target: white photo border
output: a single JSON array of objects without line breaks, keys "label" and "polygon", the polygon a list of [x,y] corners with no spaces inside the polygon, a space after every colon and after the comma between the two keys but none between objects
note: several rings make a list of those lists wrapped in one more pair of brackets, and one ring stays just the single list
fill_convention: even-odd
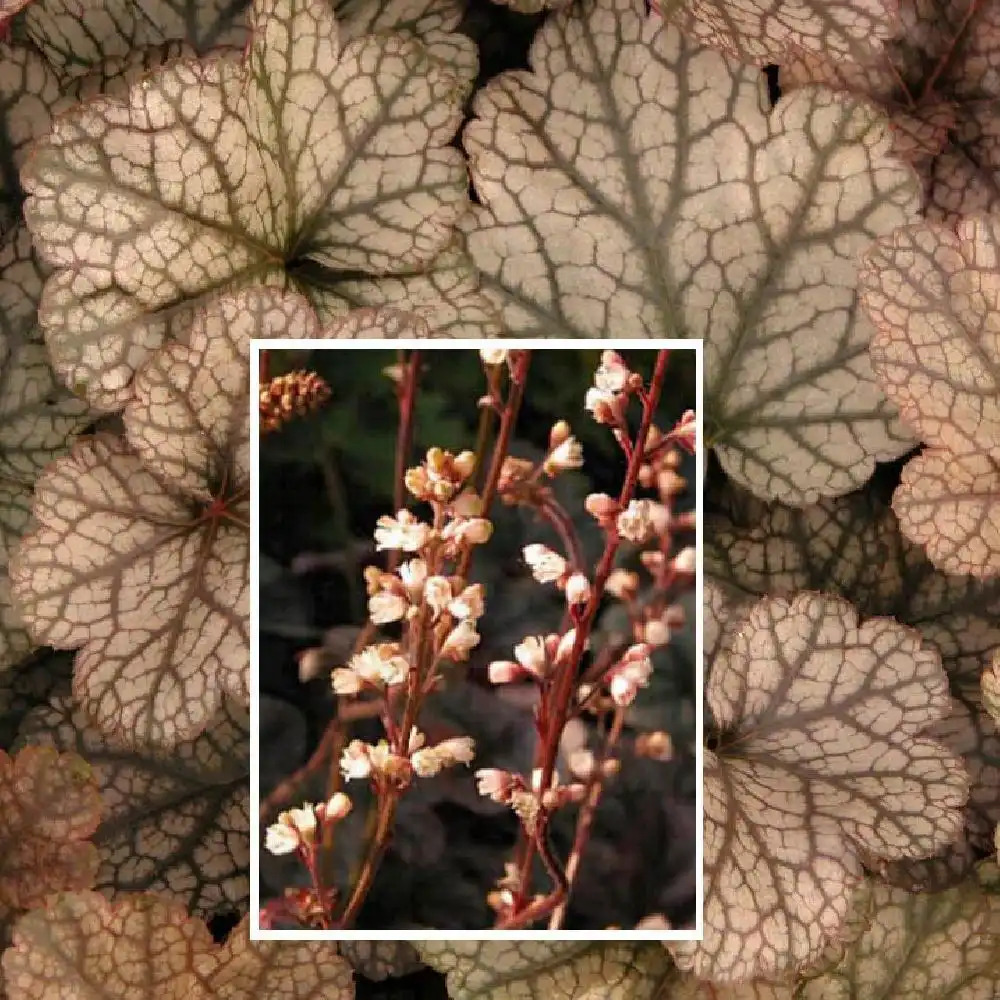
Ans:
[{"label": "white photo border", "polygon": [[[251,731],[250,848],[250,937],[252,941],[419,941],[436,940],[477,941],[702,941],[704,936],[703,803],[704,650],[703,643],[703,493],[706,450],[703,437],[704,342],[700,339],[475,339],[438,339],[402,338],[341,340],[268,338],[251,340],[250,363],[251,392],[250,435],[251,469],[250,558]],[[696,530],[695,625],[696,712],[695,765],[697,777],[695,808],[700,821],[696,825],[696,921],[694,929],[546,930],[276,930],[260,928],[260,853],[262,849],[259,813],[259,707],[258,688],[259,552],[259,363],[261,350],[419,350],[423,351],[478,350],[488,347],[540,351],[545,350],[694,351],[696,359],[696,417],[695,494]]]}]

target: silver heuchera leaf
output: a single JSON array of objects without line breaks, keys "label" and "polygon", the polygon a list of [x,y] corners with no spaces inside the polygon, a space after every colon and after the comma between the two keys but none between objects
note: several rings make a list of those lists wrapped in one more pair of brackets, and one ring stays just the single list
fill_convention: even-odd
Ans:
[{"label": "silver heuchera leaf", "polygon": [[814,88],[797,92],[768,113],[761,72],[686,39],[672,24],[644,16],[643,0],[586,0],[547,19],[531,47],[531,70],[500,74],[477,94],[464,139],[476,191],[482,202],[463,222],[469,249],[510,332],[523,336],[705,338],[705,433],[728,474],[758,495],[800,504],[851,491],[869,478],[876,461],[899,456],[912,444],[874,380],[867,352],[872,329],[856,306],[857,258],[873,239],[916,218],[921,194],[911,169],[890,157],[887,121],[866,103]]}]

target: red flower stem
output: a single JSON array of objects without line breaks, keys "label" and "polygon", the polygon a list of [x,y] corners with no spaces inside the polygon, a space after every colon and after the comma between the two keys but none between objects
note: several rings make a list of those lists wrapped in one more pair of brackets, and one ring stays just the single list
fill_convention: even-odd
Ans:
[{"label": "red flower stem", "polygon": [[368,847],[360,868],[360,872],[349,899],[341,916],[336,922],[336,927],[350,930],[370,889],[391,833],[399,794],[396,789],[383,784],[379,789],[375,823],[372,835],[368,840]]},{"label": "red flower stem", "polygon": [[[604,550],[593,580],[591,597],[583,613],[577,619],[574,645],[566,664],[557,676],[544,714],[549,724],[545,738],[539,748],[541,776],[539,788],[544,790],[550,787],[558,754],[561,733],[569,717],[572,694],[576,684],[577,667],[602,598],[605,585],[612,570],[620,540],[613,526],[608,532]],[[661,394],[670,352],[660,350],[657,357],[635,442],[637,446],[628,449],[629,461],[618,502],[620,510],[627,507],[635,490],[643,457],[644,445]],[[522,902],[530,894],[531,866],[534,850],[533,841],[528,844],[520,874],[520,890],[518,900]]]},{"label": "red flower stem", "polygon": [[565,870],[565,898],[556,906],[549,923],[548,930],[559,930],[564,920],[570,894],[581,863],[582,856],[588,842],[593,822],[604,788],[604,776],[601,768],[611,757],[622,731],[626,710],[619,708],[615,712],[611,729],[606,740],[603,752],[590,780],[587,796],[581,809],[570,854]]},{"label": "red flower stem", "polygon": [[[511,376],[511,387],[503,411],[496,441],[492,452],[490,468],[481,497],[481,516],[487,519],[495,496],[503,464],[508,452],[511,437],[519,414],[531,360],[531,352],[526,350],[518,353]],[[454,574],[464,579],[467,575],[472,556],[472,546],[463,552]]]},{"label": "red flower stem", "polygon": [[[405,486],[404,479],[412,447],[414,428],[414,414],[419,382],[421,362],[421,350],[413,350],[407,359],[402,382],[398,388],[399,418],[395,455],[394,476],[394,515],[403,508],[405,499]],[[390,563],[395,553],[395,549],[390,555]]]},{"label": "red flower stem", "polygon": [[549,498],[538,510],[542,517],[546,519],[557,533],[570,559],[571,568],[573,572],[583,572],[584,562],[582,548],[571,519],[563,507],[553,498]]}]

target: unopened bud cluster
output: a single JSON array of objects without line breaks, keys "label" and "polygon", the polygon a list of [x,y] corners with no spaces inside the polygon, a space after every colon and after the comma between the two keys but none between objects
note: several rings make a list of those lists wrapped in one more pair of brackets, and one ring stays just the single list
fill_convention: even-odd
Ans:
[{"label": "unopened bud cluster", "polygon": [[331,391],[326,382],[316,373],[299,370],[273,378],[260,388],[259,410],[261,435],[274,432],[296,417],[304,416],[316,410],[330,399]]}]

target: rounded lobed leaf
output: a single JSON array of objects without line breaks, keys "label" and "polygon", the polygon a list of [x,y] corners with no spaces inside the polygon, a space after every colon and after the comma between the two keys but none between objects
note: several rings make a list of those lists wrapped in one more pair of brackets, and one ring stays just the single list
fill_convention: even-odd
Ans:
[{"label": "rounded lobed leaf", "polygon": [[[8,563],[30,522],[32,486],[38,474],[52,459],[64,452],[72,436],[93,417],[86,405],[56,385],[35,319],[43,279],[32,249],[30,235],[23,226],[17,226],[0,239],[0,669],[17,661],[34,647],[13,604],[8,575]],[[0,62],[0,77],[6,71]]]},{"label": "rounded lobed leaf", "polygon": [[308,335],[316,331],[316,318],[302,297],[259,288],[216,300],[195,318],[189,344],[174,343],[161,352],[136,383],[136,397],[124,415],[126,441],[104,434],[77,443],[69,456],[53,464],[37,485],[34,512],[39,527],[24,539],[10,576],[26,623],[37,640],[62,648],[83,647],[76,659],[74,690],[103,732],[134,745],[172,745],[198,735],[226,695],[245,704],[248,698],[249,345],[251,338]]},{"label": "rounded lobed leaf", "polygon": [[187,911],[206,918],[220,912],[245,912],[249,895],[249,719],[246,710],[227,702],[198,738],[163,752],[141,750],[126,754],[99,734],[69,697],[60,695],[27,715],[19,730],[19,741],[80,753],[92,768],[103,802],[104,816],[92,839],[100,855],[95,877],[88,886],[119,898],[127,892],[150,890],[173,896]]},{"label": "rounded lobed leaf", "polygon": [[26,33],[51,65],[67,77],[84,75],[103,62],[126,56],[135,50],[183,39],[199,53],[220,47],[242,47],[248,39],[245,12],[250,0],[143,0],[141,7],[130,0],[34,0],[24,17]]},{"label": "rounded lobed leaf", "polygon": [[26,747],[12,757],[0,749],[0,905],[12,909],[23,909],[40,906],[49,893],[91,887],[97,868],[97,851],[89,840],[101,820],[101,799],[95,776],[86,761],[75,753],[60,753],[49,747]]},{"label": "rounded lobed leaf", "polygon": [[420,955],[428,965],[447,975],[448,993],[451,1000],[624,1000],[652,1000],[670,965],[662,948],[656,945],[575,941],[571,942],[509,941],[465,941],[426,941],[415,944]]},{"label": "rounded lobed leaf", "polygon": [[212,953],[200,952],[194,956],[194,964],[200,978],[209,985],[212,997],[222,1000],[243,1000],[249,996],[263,1000],[354,1000],[355,992],[351,966],[327,941],[300,941],[252,942],[249,935],[250,922],[247,916],[233,931],[225,943]]},{"label": "rounded lobed leaf", "polygon": [[671,946],[679,965],[701,978],[730,982],[757,977],[769,978],[816,959],[827,941],[842,931],[861,872],[861,854],[886,859],[927,857],[954,840],[962,829],[962,809],[968,795],[968,779],[961,760],[921,733],[944,715],[948,707],[947,682],[937,653],[920,645],[916,633],[889,619],[872,619],[860,625],[854,608],[838,598],[806,593],[789,600],[768,597],[757,603],[713,664],[705,693],[718,734],[718,746],[705,752],[705,939]]},{"label": "rounded lobed leaf", "polygon": [[925,193],[925,214],[928,219],[955,224],[964,216],[994,211],[998,208],[997,179],[1000,174],[1000,155],[995,120],[1000,78],[996,39],[1000,33],[1000,14],[994,3],[969,4],[965,0],[935,0],[931,2],[907,2],[900,5],[900,28],[887,44],[856,47],[847,58],[836,52],[800,51],[780,60],[782,93],[804,84],[819,83],[876,99],[892,117],[897,152],[915,166],[921,176]]},{"label": "rounded lobed leaf", "polygon": [[967,875],[978,851],[987,847],[1000,814],[1000,727],[983,709],[979,677],[1000,641],[1000,583],[949,576],[933,568],[920,548],[906,541],[892,512],[885,504],[861,493],[799,510],[774,504],[743,518],[708,517],[705,561],[707,582],[744,596],[743,601],[766,594],[789,596],[802,589],[823,589],[849,599],[863,615],[890,615],[920,631],[923,641],[940,653],[952,694],[949,713],[926,732],[966,762],[971,784],[964,835],[937,860],[876,865],[880,874],[905,887],[944,888]]},{"label": "rounded lobed leaf", "polygon": [[896,457],[911,445],[874,381],[867,353],[871,330],[856,306],[857,257],[874,238],[916,218],[920,197],[913,171],[890,157],[887,124],[869,105],[816,88],[795,92],[768,117],[760,72],[685,39],[674,25],[644,16],[642,0],[589,0],[548,18],[530,49],[531,72],[502,73],[477,94],[464,139],[481,204],[463,222],[469,249],[510,332],[523,336],[704,337],[706,434],[728,474],[759,495],[799,503],[848,492],[869,478],[876,461]]},{"label": "rounded lobed leaf", "polygon": [[1000,388],[996,373],[1000,357],[1000,326],[994,306],[999,293],[1000,230],[996,221],[985,217],[965,220],[956,229],[928,223],[902,229],[877,244],[867,255],[861,275],[862,301],[878,329],[871,346],[872,363],[883,389],[930,448],[907,464],[893,504],[907,538],[925,547],[933,564],[950,573],[983,577],[1000,575]]},{"label": "rounded lobed leaf", "polygon": [[14,946],[5,952],[2,965],[10,1000],[173,1000],[243,1000],[250,995],[261,1000],[297,1000],[322,997],[326,1000],[354,1000],[350,966],[325,942],[252,943],[249,939],[249,920],[245,918],[222,945],[216,946],[205,924],[152,894],[132,894],[114,906],[97,893],[77,893],[59,896],[44,910],[36,910],[20,919],[14,929]]},{"label": "rounded lobed leaf", "polygon": [[[118,409],[130,399],[132,376],[167,339],[186,340],[196,308],[247,284],[293,285],[306,291],[326,318],[345,315],[351,305],[389,305],[415,285],[415,308],[432,327],[453,328],[455,313],[476,296],[467,267],[456,254],[435,260],[452,242],[454,225],[467,203],[465,169],[460,152],[448,145],[460,121],[465,83],[412,36],[377,34],[342,43],[327,0],[257,0],[252,9],[252,40],[245,58],[226,53],[202,62],[175,61],[143,77],[120,99],[99,97],[60,117],[21,171],[29,196],[24,211],[40,252],[56,270],[45,290],[39,314],[56,368],[69,385],[82,387],[98,405]],[[471,322],[493,319],[483,303]]]},{"label": "rounded lobed leaf", "polygon": [[82,647],[75,661],[74,692],[103,732],[135,745],[154,744],[172,745],[198,734],[214,713],[224,693],[247,702],[247,500],[228,492],[220,495],[219,515],[212,515],[213,503],[200,502],[147,470],[124,442],[106,434],[80,441],[38,481],[33,512],[39,526],[24,538],[11,567],[12,592],[35,641],[67,649]]},{"label": "rounded lobed leaf", "polygon": [[871,916],[863,934],[836,968],[803,984],[795,995],[802,1000],[847,1000],[858,997],[884,997],[890,1000],[922,1000],[929,997],[972,1000],[996,996],[1000,988],[1000,897],[980,886],[974,877],[959,886],[939,893],[914,894],[876,883],[872,887],[873,903]]},{"label": "rounded lobed leaf", "polygon": [[683,14],[683,28],[700,41],[719,48],[744,61],[763,65],[774,62],[782,63],[790,51],[797,48],[831,55],[842,58],[891,36],[897,21],[895,4],[886,0],[838,0],[837,4],[822,0],[743,0],[739,4],[721,0],[661,0],[659,6],[669,18],[679,6]]}]

